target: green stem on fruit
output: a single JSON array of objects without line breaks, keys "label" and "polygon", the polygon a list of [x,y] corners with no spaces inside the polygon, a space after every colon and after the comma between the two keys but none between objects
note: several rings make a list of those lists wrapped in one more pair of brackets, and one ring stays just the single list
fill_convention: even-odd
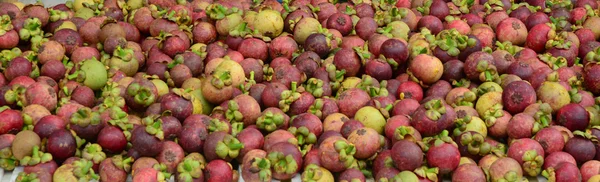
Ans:
[{"label": "green stem on fruit", "polygon": [[276,130],[278,128],[284,123],[285,119],[283,115],[278,113],[274,113],[270,111],[268,111],[264,113],[257,119],[257,126],[258,128],[266,131],[269,132]]},{"label": "green stem on fruit", "polygon": [[159,139],[162,140],[164,139],[164,133],[162,129],[162,120],[158,118],[161,116],[157,115],[151,115],[142,119],[142,122],[145,127],[145,131],[149,134],[154,136]]},{"label": "green stem on fruit", "polygon": [[323,115],[322,109],[323,109],[324,102],[323,99],[319,98],[317,98],[309,108],[308,112],[309,112],[322,119]]},{"label": "green stem on fruit", "polygon": [[95,164],[100,164],[105,158],[106,160],[106,154],[102,151],[102,147],[98,144],[89,144],[85,146],[85,147],[82,151],[82,158],[86,159],[93,162]]},{"label": "green stem on fruit", "polygon": [[538,155],[536,150],[529,150],[524,153],[522,157],[523,163],[523,170],[530,176],[535,176],[539,175],[542,169],[542,166],[544,162],[544,159],[542,155]]},{"label": "green stem on fruit", "polygon": [[81,127],[84,128],[90,125],[96,125],[100,124],[101,118],[100,119],[100,114],[97,112],[92,111],[90,108],[84,107],[79,109],[74,113],[73,114],[70,119],[70,123]]},{"label": "green stem on fruit", "polygon": [[215,118],[210,120],[210,125],[209,123],[208,129],[210,133],[214,132],[223,131],[228,132],[230,130],[229,126],[225,121],[221,121],[221,120]]},{"label": "green stem on fruit", "polygon": [[324,91],[323,87],[324,83],[322,80],[315,78],[311,78],[307,81],[306,86],[306,91],[312,94],[315,98],[319,98],[323,96]]},{"label": "green stem on fruit", "polygon": [[[279,108],[284,112],[285,112],[289,111],[290,107],[290,105],[301,97],[301,92],[297,90],[297,82],[292,82],[291,84],[291,88],[290,90],[286,90],[281,93],[281,99],[279,102]],[[302,91],[304,90],[302,87]]]},{"label": "green stem on fruit", "polygon": [[414,136],[416,130],[413,127],[409,126],[400,126],[396,128],[394,132],[394,138],[397,140],[403,140],[416,141],[420,138],[416,138],[415,135]]},{"label": "green stem on fruit", "polygon": [[299,165],[293,157],[292,155],[285,155],[281,152],[272,152],[267,155],[267,158],[271,163],[272,168],[276,173],[293,174],[297,172],[300,166]]},{"label": "green stem on fruit", "polygon": [[438,181],[439,168],[435,167],[431,168],[428,168],[427,166],[423,166],[414,170],[414,173],[420,177],[432,181]]},{"label": "green stem on fruit", "polygon": [[244,117],[242,113],[239,110],[239,108],[238,103],[232,100],[228,102],[228,109],[226,112],[226,117],[229,121],[234,122],[238,122],[242,121],[243,117]]},{"label": "green stem on fruit", "polygon": [[233,136],[228,134],[222,140],[218,142],[215,148],[215,151],[218,157],[222,159],[231,158],[235,158],[238,156],[241,149],[244,148],[244,144],[242,143],[237,139]]},{"label": "green stem on fruit", "polygon": [[118,167],[119,168],[124,171],[129,172],[131,171],[132,164],[134,160],[132,157],[123,158],[123,156],[121,155],[116,155],[111,158],[114,165]]},{"label": "green stem on fruit", "polygon": [[356,152],[356,148],[353,144],[343,140],[339,140],[335,142],[334,141],[334,146],[335,150],[339,153],[339,160],[344,163],[345,167],[350,167],[357,160],[353,157]]}]

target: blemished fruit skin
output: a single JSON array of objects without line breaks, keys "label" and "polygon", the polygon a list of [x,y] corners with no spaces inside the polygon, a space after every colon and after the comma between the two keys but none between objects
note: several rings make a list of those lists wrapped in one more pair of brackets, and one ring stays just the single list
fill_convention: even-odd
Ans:
[{"label": "blemished fruit skin", "polygon": [[0,2],[0,168],[7,172],[23,166],[16,181],[109,181],[160,182],[173,178],[178,182],[281,181],[380,181],[521,181],[530,177],[546,178],[550,182],[600,181],[600,62],[600,14],[596,11],[600,6],[596,0],[558,1],[528,0],[513,2],[509,0],[483,1],[406,0],[388,1],[279,0],[146,0],[75,0],[71,2],[17,2],[10,0]]}]

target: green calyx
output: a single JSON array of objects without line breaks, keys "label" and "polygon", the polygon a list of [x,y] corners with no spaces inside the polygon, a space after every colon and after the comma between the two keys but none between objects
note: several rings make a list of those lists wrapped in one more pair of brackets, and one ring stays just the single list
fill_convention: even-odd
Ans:
[{"label": "green calyx", "polygon": [[[317,140],[317,136],[314,133],[310,132],[308,128],[304,126],[302,126],[298,128],[296,127],[292,127],[288,128],[288,131],[293,134],[296,138],[298,142],[296,143],[300,146],[309,147],[309,145],[314,144],[315,144]],[[303,153],[305,152],[309,152],[307,151],[303,151]]]},{"label": "green calyx", "polygon": [[500,78],[494,65],[488,63],[488,61],[479,61],[476,67],[476,70],[481,73],[480,74],[479,77],[480,81],[485,82],[493,82],[500,83]]},{"label": "green calyx", "polygon": [[109,82],[101,89],[102,93],[102,97],[104,98],[109,97],[119,97],[121,92],[121,90],[118,83],[114,82]]},{"label": "green calyx", "polygon": [[202,170],[203,166],[201,165],[200,161],[194,160],[190,158],[186,158],[186,159],[177,165],[177,171],[179,174],[179,180],[190,182],[201,177],[203,172]]},{"label": "green calyx", "polygon": [[279,102],[279,108],[284,112],[285,112],[289,111],[290,107],[291,104],[300,98],[302,90],[303,92],[304,90],[304,88],[303,87],[299,87],[302,89],[297,89],[297,82],[292,82],[291,85],[291,90],[287,90],[282,92],[281,95],[281,99]]},{"label": "green calyx", "polygon": [[427,117],[432,120],[436,121],[442,117],[442,115],[446,113],[446,109],[444,105],[441,100],[437,99],[436,99],[429,101],[424,104],[424,108],[427,109],[426,114]]},{"label": "green calyx", "polygon": [[31,37],[36,36],[43,36],[44,32],[41,29],[41,25],[42,25],[41,21],[37,18],[29,18],[24,21],[23,27],[19,32],[20,39],[24,41],[28,41]]},{"label": "green calyx", "polygon": [[451,103],[451,106],[455,107],[460,106],[468,106],[473,107],[474,105],[474,103],[477,99],[477,94],[471,91],[467,91],[463,93],[463,95],[458,96],[454,103]]},{"label": "green calyx", "polygon": [[[337,83],[337,84],[338,87],[335,87],[336,89],[339,88],[339,82],[340,83],[344,80],[344,76],[346,72],[345,70],[337,70],[336,66],[333,64],[328,64],[324,67],[326,67],[326,70],[331,81]],[[332,84],[332,86],[335,85],[336,85],[336,84]]]},{"label": "green calyx", "polygon": [[196,43],[196,44],[191,45],[190,50],[199,56],[203,59],[205,58],[207,54],[206,50],[208,45],[200,43]]},{"label": "green calyx", "polygon": [[310,78],[307,82],[305,87],[307,92],[311,93],[314,97],[318,98],[322,97],[324,92],[323,87],[324,83],[322,80],[315,78]]},{"label": "green calyx", "polygon": [[594,135],[591,134],[591,131],[585,131],[587,132],[577,130],[573,132],[574,135],[580,137],[587,139],[595,143],[598,143],[598,138]]},{"label": "green calyx", "polygon": [[283,124],[285,120],[285,118],[282,114],[278,113],[274,113],[269,111],[267,111],[257,119],[257,127],[260,129],[270,132],[275,130]]},{"label": "green calyx", "polygon": [[473,155],[477,155],[484,156],[488,154],[492,151],[493,148],[489,143],[485,142],[485,137],[478,133],[469,132],[462,134],[460,138],[460,144],[467,147],[468,152]]},{"label": "green calyx", "polygon": [[322,119],[323,119],[323,113],[322,111],[324,104],[325,101],[323,99],[319,98],[314,101],[314,102],[309,108],[308,112],[309,112]]},{"label": "green calyx", "polygon": [[105,159],[106,159],[106,154],[102,151],[102,147],[98,144],[87,144],[83,150],[82,151],[82,158],[86,159],[93,162],[94,164],[98,164],[101,162]]},{"label": "green calyx", "polygon": [[213,3],[206,8],[206,12],[208,16],[212,19],[216,20],[220,20],[225,18],[229,15],[233,14],[237,14],[242,15],[243,13],[243,11],[235,7],[229,8],[217,3]]},{"label": "green calyx", "polygon": [[500,84],[499,84],[495,82],[485,82],[481,84],[476,88],[471,89],[471,91],[476,93],[479,96],[483,95],[489,92],[502,92],[503,90]]},{"label": "green calyx", "polygon": [[456,12],[456,14],[466,14],[470,13],[470,7],[474,4],[474,0],[452,0],[453,3],[459,8],[459,12]]},{"label": "green calyx", "polygon": [[535,130],[535,134],[540,129],[547,127],[551,124],[552,120],[552,110],[551,106],[547,103],[543,103],[541,104],[540,104],[537,112],[533,116],[536,122],[535,124],[534,122],[534,129],[536,129],[536,127],[537,125],[538,130]]},{"label": "green calyx", "polygon": [[232,84],[232,79],[230,71],[216,70],[213,74],[211,80],[211,84],[215,87],[219,89],[221,89]]},{"label": "green calyx", "polygon": [[544,62],[551,68],[554,70],[556,70],[562,67],[568,66],[567,65],[567,59],[561,56],[556,57],[552,56],[553,55],[549,53],[545,53],[538,56],[538,58]]},{"label": "green calyx", "polygon": [[400,126],[394,130],[394,138],[397,140],[402,140],[417,141],[418,138],[415,138],[415,133],[416,129],[411,126]]},{"label": "green calyx", "polygon": [[40,182],[40,180],[35,172],[34,173],[30,173],[20,172],[17,177],[16,180],[16,182]]},{"label": "green calyx", "polygon": [[454,122],[456,127],[453,132],[454,137],[455,136],[458,136],[465,132],[467,129],[467,125],[471,123],[472,118],[470,115],[466,114],[461,118],[457,118]]},{"label": "green calyx", "polygon": [[132,164],[134,160],[132,157],[123,158],[123,156],[121,155],[116,155],[111,158],[114,165],[123,170],[123,171],[130,172],[131,170]]},{"label": "green calyx", "polygon": [[263,182],[270,182],[272,178],[271,165],[272,167],[271,161],[267,158],[261,158],[255,157],[250,167],[250,171],[254,173],[258,173],[260,181]]},{"label": "green calyx", "polygon": [[[86,140],[79,137],[75,132],[76,131],[70,130],[71,135],[75,138],[77,149],[78,149],[82,147],[86,142]],[[81,151],[79,150],[77,150],[75,156],[81,156]]]},{"label": "green calyx", "polygon": [[128,118],[128,114],[121,109],[121,108],[114,106],[113,106],[109,112],[110,119],[108,122],[110,125],[119,127],[123,132],[127,139],[129,140],[131,136],[130,130],[134,129],[133,128],[133,124],[129,122]]},{"label": "green calyx", "polygon": [[467,88],[469,87],[471,83],[470,80],[463,78],[459,80],[452,80],[452,85],[455,87],[460,87]]},{"label": "green calyx", "polygon": [[414,170],[414,173],[419,177],[427,179],[431,181],[438,181],[439,168],[435,167],[431,168],[426,167],[428,166],[423,166]]},{"label": "green calyx", "polygon": [[153,166],[153,168],[158,171],[159,171],[157,175],[157,181],[165,181],[165,180],[170,178],[172,175],[171,173],[167,172],[167,166],[163,163],[158,163]]},{"label": "green calyx", "polygon": [[424,15],[429,15],[430,11],[430,7],[431,7],[433,1],[431,0],[428,0],[424,1],[424,2],[423,6],[415,8],[418,10],[416,11],[418,11]]},{"label": "green calyx", "polygon": [[[446,51],[449,56],[455,57],[459,55],[461,50],[465,49],[465,48],[474,46],[476,44],[476,40],[465,35],[460,34],[456,29],[452,29],[448,30],[444,30],[437,34],[436,37],[436,41],[434,41],[433,45],[438,47],[444,51]],[[450,19],[452,18],[447,18]]]},{"label": "green calyx", "polygon": [[503,116],[504,116],[503,105],[499,103],[494,105],[491,108],[484,112],[483,118],[485,122],[487,127],[490,127],[494,125],[497,119]]},{"label": "green calyx", "polygon": [[582,99],[581,93],[580,95],[578,89],[574,88],[572,88],[572,89],[568,91],[569,94],[571,98],[571,103],[580,103]]},{"label": "green calyx", "polygon": [[[191,20],[190,12],[184,9],[185,10],[177,11],[170,11],[164,15],[164,19],[165,18],[178,24],[179,25],[188,25],[192,23],[192,18]],[[183,2],[185,2],[184,0]]]},{"label": "green calyx", "polygon": [[518,182],[522,180],[519,177],[517,172],[515,171],[508,171],[510,172],[506,172],[503,177],[497,180],[499,182]]},{"label": "green calyx", "polygon": [[510,42],[509,41],[503,42],[501,42],[497,41],[495,45],[496,45],[496,50],[503,50],[508,52],[512,55],[514,55],[524,49],[525,48],[514,45]]},{"label": "green calyx", "polygon": [[64,11],[52,9],[48,9],[48,11],[50,15],[50,20],[51,22],[55,22],[61,20],[65,20],[69,18],[69,13]]},{"label": "green calyx", "polygon": [[99,111],[102,112],[103,112],[108,109],[115,107],[121,108],[125,106],[125,100],[123,97],[119,96],[109,96],[111,97],[106,97],[104,98],[102,103],[100,106]]},{"label": "green calyx", "polygon": [[264,66],[263,64],[263,79],[267,81],[271,81],[273,77],[274,71],[274,70],[269,64],[265,64]]},{"label": "green calyx", "polygon": [[132,83],[128,86],[127,90],[127,94],[130,96],[134,97],[134,101],[138,104],[142,105],[147,107],[155,102],[156,98],[152,90],[137,83]]},{"label": "green calyx", "polygon": [[231,135],[227,135],[222,139],[224,140],[219,141],[215,147],[216,153],[221,159],[231,158],[235,158],[238,156],[241,149],[244,148],[244,144],[239,142],[240,141]]},{"label": "green calyx", "polygon": [[556,8],[560,7],[570,9],[574,8],[573,7],[573,3],[572,5],[571,1],[563,0],[547,0],[549,1],[545,1],[546,7],[547,7],[545,11],[552,10],[549,8]]},{"label": "green calyx", "polygon": [[153,116],[148,116],[142,119],[142,122],[145,126],[145,130],[148,134],[153,135],[157,138],[161,140],[165,139],[164,138],[164,133],[162,129],[162,120],[156,115],[151,115]]},{"label": "green calyx", "polygon": [[360,47],[361,46],[353,47],[353,49],[355,52],[361,59],[362,64],[365,65],[367,60],[369,60],[374,56],[369,52],[368,48],[368,44],[364,44],[364,46]]},{"label": "green calyx", "polygon": [[228,108],[226,112],[226,117],[229,121],[234,122],[238,122],[242,121],[243,117],[242,113],[239,110],[239,105],[234,101],[232,100],[228,102]]},{"label": "green calyx", "polygon": [[356,160],[354,157],[355,152],[356,154],[356,150],[355,145],[343,140],[339,140],[334,143],[334,147],[336,151],[339,155],[339,160],[344,163],[345,166],[348,167],[352,166],[355,162]]},{"label": "green calyx", "polygon": [[428,151],[431,146],[439,146],[446,143],[451,144],[455,146],[457,146],[457,145],[449,135],[449,133],[447,130],[443,130],[440,134],[430,137],[423,138],[422,142],[418,142],[417,144],[419,144],[423,150],[424,152]]},{"label": "green calyx", "polygon": [[545,177],[549,181],[556,181],[556,177],[555,174],[556,176],[555,169],[552,167],[550,167],[546,169],[541,172],[541,175]]},{"label": "green calyx", "polygon": [[378,86],[377,86],[373,84],[377,81],[375,79],[370,76],[366,75],[363,75],[363,77],[357,87],[358,88],[365,90],[371,97],[384,97],[388,96],[389,93],[387,89],[387,81],[385,80],[381,81]]},{"label": "green calyx", "polygon": [[22,52],[17,46],[16,48],[10,49],[0,51],[0,68],[5,68],[9,65],[7,64],[14,59],[22,54]]},{"label": "green calyx", "polygon": [[302,181],[307,182],[316,182],[320,180],[324,177],[326,171],[325,171],[320,167],[314,164],[311,164],[307,166],[302,174],[301,179],[302,177]]},{"label": "green calyx", "polygon": [[[399,63],[395,60],[391,58],[387,58],[382,54],[380,54],[379,57],[379,59],[373,59],[368,61],[376,61],[385,62],[389,64],[392,68],[392,70],[397,70],[399,66]],[[368,45],[369,44],[365,45],[368,46]]]},{"label": "green calyx", "polygon": [[32,150],[33,150],[32,155],[23,157],[19,162],[21,165],[30,166],[36,165],[41,163],[45,163],[51,161],[52,159],[52,155],[49,153],[44,153],[41,151],[40,150],[38,146],[34,146]]},{"label": "green calyx", "polygon": [[[234,29],[229,32],[230,37],[231,36],[240,37],[247,37],[258,36],[261,34],[257,31],[253,30],[249,27],[247,22],[245,22],[238,24]],[[262,37],[258,37],[256,38],[260,38]]]},{"label": "green calyx", "polygon": [[78,110],[74,113],[73,114],[70,119],[70,123],[74,125],[77,125],[83,128],[88,126],[89,125],[96,125],[100,124],[101,119],[100,118],[100,114],[97,112],[92,111],[90,108],[84,107]]},{"label": "green calyx", "polygon": [[528,151],[527,151],[523,154],[522,159],[524,161],[522,165],[523,166],[523,170],[530,176],[535,176],[539,175],[542,169],[541,169],[544,162],[544,158],[542,155],[538,155],[536,151],[534,150],[530,150]]},{"label": "green calyx", "polygon": [[0,36],[4,35],[5,34],[9,31],[13,30],[13,27],[10,16],[6,15],[2,15],[1,17],[0,15]]},{"label": "green calyx", "polygon": [[285,155],[281,152],[272,152],[267,155],[267,159],[271,162],[272,169],[277,173],[290,174],[295,174],[298,170],[300,166],[299,165],[293,157],[292,155]]},{"label": "green calyx", "polygon": [[587,53],[584,59],[589,62],[600,62],[600,47],[599,47],[595,49],[594,50]]},{"label": "green calyx", "polygon": [[208,131],[211,133],[213,132],[217,132],[221,131],[228,132],[230,128],[229,129],[229,124],[228,126],[227,122],[223,121],[220,120],[215,118],[216,119],[211,119],[208,127]]},{"label": "green calyx", "polygon": [[[245,94],[248,95],[252,86],[256,85],[255,76],[255,75],[254,71],[251,71],[250,74],[249,78],[246,78],[244,83],[239,85],[239,89]],[[261,63],[262,66],[262,61],[260,61]]]},{"label": "green calyx", "polygon": [[182,55],[180,54],[176,56],[173,60],[173,62],[167,64],[167,68],[171,69],[176,66],[180,64],[183,64],[184,63],[184,59]]},{"label": "green calyx", "polygon": [[550,31],[548,36],[549,40],[547,41],[545,45],[546,49],[556,48],[563,49],[569,49],[572,44],[572,42],[567,39],[568,35],[567,32],[555,33],[554,31]]},{"label": "green calyx", "polygon": [[383,106],[379,100],[375,100],[373,101],[375,106],[373,107],[377,108],[384,118],[389,119],[390,117],[390,111],[393,107],[393,104],[384,105]]},{"label": "green calyx", "polygon": [[490,14],[496,11],[505,11],[503,6],[504,6],[503,2],[500,0],[489,0],[491,1],[487,1],[484,5],[484,9],[485,8],[487,14]]},{"label": "green calyx", "polygon": [[17,160],[12,154],[12,152],[11,147],[7,147],[3,149],[0,149],[0,168],[6,170],[13,170],[17,165]]},{"label": "green calyx", "polygon": [[4,95],[5,100],[7,103],[8,104],[15,104],[22,107],[24,106],[26,101],[25,94],[26,88],[21,85],[17,84],[14,84],[11,89],[7,91]]},{"label": "green calyx", "polygon": [[113,57],[116,57],[124,61],[124,62],[128,62],[134,60],[132,61],[137,61],[134,57],[134,53],[133,49],[129,48],[122,48],[121,46],[117,46],[117,47],[113,53]]}]

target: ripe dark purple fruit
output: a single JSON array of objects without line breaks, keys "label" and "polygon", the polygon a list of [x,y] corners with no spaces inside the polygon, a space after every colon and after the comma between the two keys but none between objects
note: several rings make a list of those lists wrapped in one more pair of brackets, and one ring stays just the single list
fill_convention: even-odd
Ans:
[{"label": "ripe dark purple fruit", "polygon": [[407,170],[411,171],[421,166],[423,159],[423,152],[420,147],[416,144],[410,141],[406,140],[400,140],[394,144],[391,150],[391,156],[393,160],[395,165],[398,169],[403,171]]},{"label": "ripe dark purple fruit", "polygon": [[556,112],[556,120],[558,123],[572,131],[580,130],[584,130],[588,127],[590,120],[589,112],[583,107],[578,104],[572,103],[564,106]]},{"label": "ripe dark purple fruit", "polygon": [[398,39],[389,39],[382,43],[380,49],[380,53],[384,55],[387,58],[395,59],[393,60],[399,65],[405,64],[409,56],[407,44],[405,42],[401,41]]},{"label": "ripe dark purple fruit", "polygon": [[544,128],[537,132],[535,136],[534,135],[534,140],[538,141],[544,150],[546,154],[550,154],[556,152],[562,151],[564,147],[565,143],[564,137],[562,135],[559,131],[553,128]]},{"label": "ripe dark purple fruit", "polygon": [[66,159],[75,155],[77,146],[76,141],[72,134],[68,131],[63,129],[64,130],[59,130],[52,133],[48,139],[46,145],[46,151],[51,154],[55,160],[62,161],[66,160]]},{"label": "ripe dark purple fruit", "polygon": [[578,164],[582,164],[590,160],[594,159],[594,158],[596,154],[596,148],[593,142],[581,136],[576,136],[570,139],[569,139],[565,145],[564,151],[570,154],[574,157]]},{"label": "ripe dark purple fruit", "polygon": [[340,12],[333,14],[328,18],[326,26],[328,28],[337,30],[344,36],[348,35],[352,31],[353,25],[352,20],[350,16],[344,13]]},{"label": "ripe dark purple fruit", "polygon": [[521,112],[528,106],[536,102],[537,98],[536,93],[534,89],[528,82],[522,81],[514,81],[509,84],[503,88],[502,97],[502,102],[504,109],[512,114],[516,114]]},{"label": "ripe dark purple fruit", "polygon": [[427,157],[427,162],[429,166],[439,168],[441,174],[447,174],[453,171],[459,165],[460,159],[460,153],[457,147],[449,143],[444,143],[438,144],[436,141],[436,144],[432,145],[429,149],[426,155]]}]

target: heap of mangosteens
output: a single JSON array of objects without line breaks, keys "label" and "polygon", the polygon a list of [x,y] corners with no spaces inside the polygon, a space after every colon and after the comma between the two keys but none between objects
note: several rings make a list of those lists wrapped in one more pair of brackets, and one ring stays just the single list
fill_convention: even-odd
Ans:
[{"label": "heap of mangosteens", "polygon": [[372,180],[379,182],[494,181],[517,182],[539,177],[555,182],[600,181],[600,0],[282,0],[75,0],[49,7],[40,2],[33,4],[0,2],[0,168],[5,171],[23,168],[16,176],[16,181],[64,181],[157,182],[162,181],[203,182],[297,180],[313,182],[361,182]]}]

